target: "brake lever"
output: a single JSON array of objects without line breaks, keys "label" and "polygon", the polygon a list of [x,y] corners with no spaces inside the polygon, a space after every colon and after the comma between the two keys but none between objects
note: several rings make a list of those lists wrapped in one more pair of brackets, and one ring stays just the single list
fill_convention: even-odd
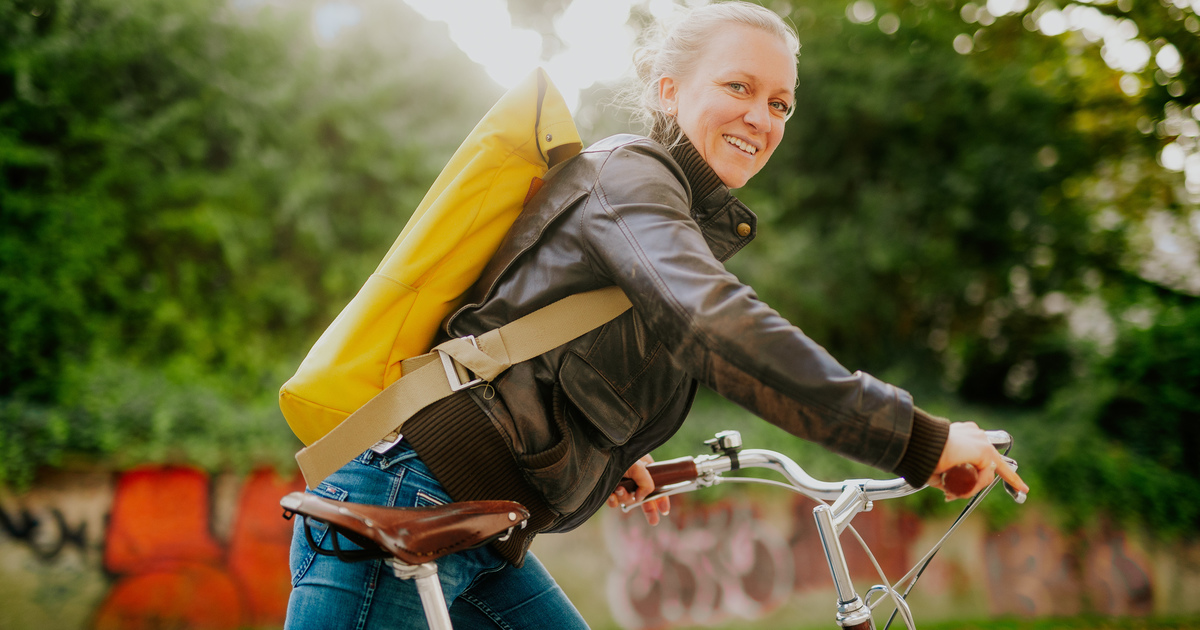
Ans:
[{"label": "brake lever", "polygon": [[[1027,493],[1018,491],[1006,481],[1003,481],[1003,486],[1005,490],[1014,501],[1018,504],[1025,504],[1027,497]],[[1015,471],[1018,467],[1017,461],[1007,456],[1002,455],[1002,459]]]},{"label": "brake lever", "polygon": [[693,480],[661,487],[661,491],[652,493],[643,499],[631,504],[620,504],[619,507],[623,513],[628,513],[637,508],[650,501],[694,491],[700,488],[698,480]]}]

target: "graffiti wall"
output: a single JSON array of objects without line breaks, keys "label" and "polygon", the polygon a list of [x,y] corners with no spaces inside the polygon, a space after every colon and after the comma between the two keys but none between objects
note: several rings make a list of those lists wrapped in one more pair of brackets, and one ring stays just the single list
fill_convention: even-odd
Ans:
[{"label": "graffiti wall", "polygon": [[207,629],[281,627],[289,588],[287,564],[290,524],[279,516],[278,497],[303,485],[265,470],[245,477],[212,477],[191,468],[146,468],[118,474],[84,473],[57,473],[28,494],[0,496],[0,587],[16,595],[0,612],[0,628],[203,628]]},{"label": "graffiti wall", "polygon": [[[0,493],[0,587],[7,595],[0,609],[0,629],[280,628],[289,588],[287,562],[291,523],[282,519],[277,499],[303,483],[265,470],[246,476],[210,476],[190,468],[156,467],[118,473],[60,472],[41,480],[33,491],[20,495]],[[681,628],[758,621],[760,627],[825,627],[833,615],[833,588],[811,516],[812,502],[745,498],[706,505],[676,497],[669,517],[659,527],[648,527],[640,514],[625,515],[609,510],[572,533],[539,537],[533,548],[595,628]],[[1179,615],[1200,613],[1200,544],[1153,547],[1144,538],[1100,522],[1081,532],[1062,532],[1034,506],[1024,507],[1021,520],[996,533],[974,518],[958,531],[927,570],[912,601],[918,620],[933,621],[979,616],[983,610],[996,615],[1053,616],[1091,612],[1115,615]],[[943,534],[949,521],[925,521],[882,504],[853,521],[886,576],[897,579]],[[873,564],[850,537],[842,537],[858,592],[880,582]]]},{"label": "graffiti wall", "polygon": [[[762,619],[791,602],[805,602],[803,617],[788,616],[794,625],[827,624],[835,617],[834,591],[812,515],[813,502],[798,499],[785,519],[763,519],[761,506],[748,502],[725,502],[701,507],[676,500],[669,521],[653,529],[637,514],[605,519],[605,542],[612,561],[606,589],[613,615],[624,628],[694,627]],[[1200,563],[1178,561],[1180,555],[1196,556],[1194,545],[1150,552],[1124,532],[1102,523],[1085,532],[1066,534],[1057,530],[1034,508],[1020,522],[999,532],[987,532],[980,521],[962,526],[923,575],[912,604],[918,619],[928,621],[978,616],[983,610],[995,615],[1044,616],[1076,615],[1086,612],[1110,615],[1195,614],[1195,597],[1179,600],[1179,593],[1198,593]],[[856,518],[853,525],[872,551],[885,576],[895,582],[943,535],[950,522],[923,522],[911,514],[880,505]],[[841,537],[858,593],[884,580],[849,532]]]}]

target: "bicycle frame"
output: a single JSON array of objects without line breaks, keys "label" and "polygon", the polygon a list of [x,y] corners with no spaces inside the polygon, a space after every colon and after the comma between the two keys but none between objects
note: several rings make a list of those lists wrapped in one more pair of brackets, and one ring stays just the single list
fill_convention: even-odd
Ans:
[{"label": "bicycle frame", "polygon": [[[915,630],[915,624],[905,598],[925,567],[947,538],[993,487],[1001,481],[998,477],[967,504],[963,512],[946,533],[910,572],[893,585],[889,584],[868,548],[849,524],[859,513],[871,510],[874,501],[903,497],[922,490],[927,486],[914,487],[904,480],[849,479],[836,482],[828,482],[815,479],[793,460],[775,451],[756,449],[743,450],[740,434],[735,431],[723,431],[704,443],[710,446],[712,453],[651,464],[648,468],[656,483],[656,490],[640,502],[622,506],[627,512],[652,499],[694,491],[724,482],[760,483],[779,486],[812,499],[820,504],[813,511],[818,533],[837,593],[837,609],[835,619],[838,627],[853,630],[874,630],[872,594],[887,594],[896,605],[897,612],[909,630]],[[871,587],[865,600],[855,591],[839,536],[849,528],[857,537],[885,583]],[[751,478],[725,477],[721,475],[743,468],[764,468],[778,472],[787,482]],[[1004,431],[988,431],[988,436],[993,445],[1006,454],[1011,447],[1013,438]],[[1026,496],[1005,484],[1005,488],[1015,501],[1023,503]],[[903,595],[897,589],[912,577]],[[1015,470],[1016,461],[1004,458]]]}]

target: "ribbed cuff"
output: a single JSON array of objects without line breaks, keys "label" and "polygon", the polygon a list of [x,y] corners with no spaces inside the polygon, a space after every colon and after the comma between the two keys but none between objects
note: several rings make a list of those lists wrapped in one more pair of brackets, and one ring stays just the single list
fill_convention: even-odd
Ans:
[{"label": "ribbed cuff", "polygon": [[893,472],[904,478],[913,486],[920,486],[926,484],[934,473],[948,437],[949,420],[931,415],[914,405],[912,428],[911,434],[906,452]]}]

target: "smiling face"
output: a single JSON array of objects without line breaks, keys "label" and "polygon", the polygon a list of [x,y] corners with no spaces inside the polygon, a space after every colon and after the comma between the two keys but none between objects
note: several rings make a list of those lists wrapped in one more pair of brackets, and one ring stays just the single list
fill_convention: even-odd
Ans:
[{"label": "smiling face", "polygon": [[732,23],[711,36],[689,75],[681,77],[663,77],[659,83],[660,104],[669,115],[675,116],[681,129],[725,185],[731,188],[740,188],[764,166],[783,137],[785,119],[792,106],[796,77],[795,60],[784,41],[762,29],[739,23]]}]

